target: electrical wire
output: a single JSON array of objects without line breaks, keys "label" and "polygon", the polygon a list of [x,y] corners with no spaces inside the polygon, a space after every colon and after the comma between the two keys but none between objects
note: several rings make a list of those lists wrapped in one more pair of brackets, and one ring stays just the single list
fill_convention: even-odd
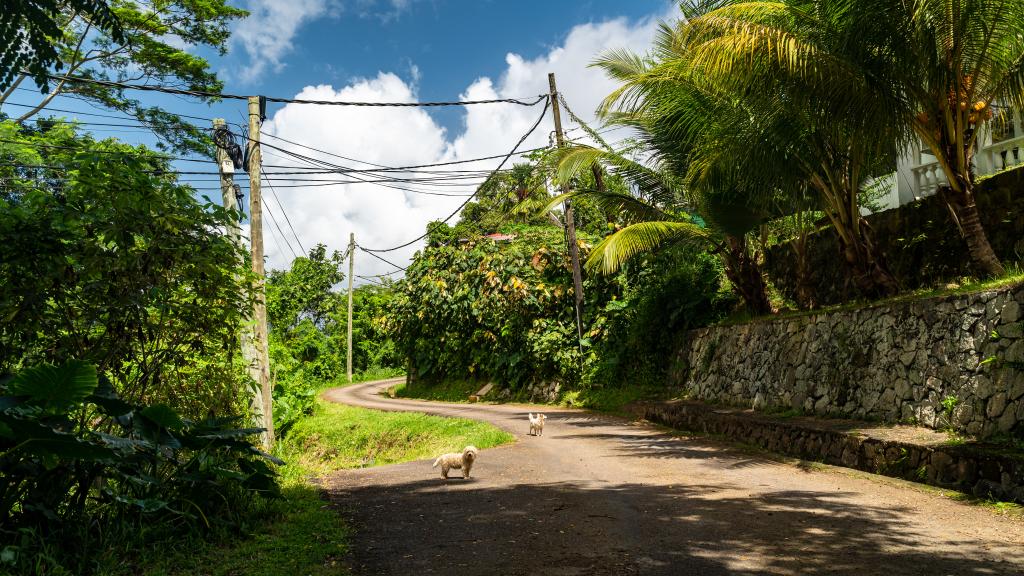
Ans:
[{"label": "electrical wire", "polygon": [[[539,103],[548,96],[540,95],[531,102],[527,102],[521,99],[509,98],[468,101],[424,102],[359,102],[297,99],[266,96],[261,96],[266,102],[284,103],[368,107],[428,107],[461,106],[484,104],[507,103],[530,107]],[[223,99],[248,100],[251,96],[183,89],[154,85],[138,85],[119,82],[80,77],[54,75],[46,75],[53,80],[62,80],[75,83],[84,83],[114,88],[157,92],[205,98]]]},{"label": "electrical wire", "polygon": [[[517,142],[510,152],[503,158],[501,162],[491,174],[496,174],[516,152],[518,148],[528,137],[534,133],[547,113],[550,107],[550,100],[547,100],[543,109],[535,122],[532,126]],[[397,246],[385,249],[378,249],[360,248],[367,252],[391,252],[408,246],[425,238],[430,234],[429,228],[428,231],[413,240]],[[478,187],[476,191],[471,195],[453,212],[441,222],[446,223],[459,213],[479,192],[481,188]]]},{"label": "electrical wire", "polygon": [[407,268],[398,265],[382,257],[377,254],[362,247],[357,245],[357,248],[369,255],[390,265],[398,269],[396,271],[406,271]]},{"label": "electrical wire", "polygon": [[[275,199],[285,218],[286,222],[303,254],[307,253],[300,240],[281,201],[280,200],[273,185],[270,183],[269,178],[267,183]],[[261,171],[265,177],[267,176],[261,165]]]}]

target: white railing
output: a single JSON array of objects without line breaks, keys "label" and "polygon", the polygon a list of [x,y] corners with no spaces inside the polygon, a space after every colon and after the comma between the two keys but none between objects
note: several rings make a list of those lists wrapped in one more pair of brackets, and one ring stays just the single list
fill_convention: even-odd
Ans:
[{"label": "white railing", "polygon": [[987,175],[1024,164],[1024,135],[995,143],[979,150],[975,162],[980,175]]},{"label": "white railing", "polygon": [[[984,144],[980,143],[974,159],[976,176],[986,176],[1008,169],[1024,165],[1024,134],[993,143],[987,138]],[[942,169],[932,156],[915,147],[908,156],[913,164],[909,167],[912,198],[903,193],[899,194],[903,202],[934,194],[940,185],[945,185],[948,181]],[[1018,135],[1023,132],[1018,130]]]}]

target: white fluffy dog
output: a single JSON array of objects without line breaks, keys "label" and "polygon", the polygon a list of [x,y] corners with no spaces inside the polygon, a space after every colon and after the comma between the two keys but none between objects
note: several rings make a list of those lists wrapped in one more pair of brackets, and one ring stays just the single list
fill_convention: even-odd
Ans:
[{"label": "white fluffy dog", "polygon": [[532,413],[528,414],[530,425],[529,435],[543,436],[544,423],[546,419],[545,415],[539,413],[535,415]]},{"label": "white fluffy dog", "polygon": [[471,469],[477,457],[478,449],[471,445],[465,448],[461,453],[452,453],[444,454],[438,457],[433,464],[433,467],[441,466],[442,477],[447,480],[448,474],[450,469],[461,469],[464,478],[469,479]]}]

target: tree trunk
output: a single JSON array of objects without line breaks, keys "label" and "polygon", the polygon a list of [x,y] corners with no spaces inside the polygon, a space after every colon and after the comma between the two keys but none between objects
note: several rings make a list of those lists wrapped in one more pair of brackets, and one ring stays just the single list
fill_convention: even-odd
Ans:
[{"label": "tree trunk", "polygon": [[973,192],[973,184],[962,180],[960,193],[949,186],[941,187],[939,193],[949,208],[967,245],[972,262],[985,276],[996,277],[1005,275],[1005,270],[990,244],[985,231],[981,223]]},{"label": "tree trunk", "polygon": [[768,299],[766,286],[757,261],[757,255],[749,252],[745,238],[741,236],[727,235],[725,243],[721,250],[725,265],[726,274],[732,284],[734,289],[743,299],[749,312],[753,315],[758,316],[772,314],[772,309]]},{"label": "tree trunk", "polygon": [[807,310],[816,308],[817,304],[814,287],[811,281],[808,258],[807,257],[807,232],[801,231],[800,235],[790,243],[793,250],[796,262],[796,290],[795,288],[797,302],[800,307]]},{"label": "tree trunk", "polygon": [[[888,268],[883,255],[873,241],[871,229],[866,220],[858,216],[858,223],[855,229],[849,230],[847,234],[839,234],[840,249],[851,273],[851,279],[861,296],[871,299],[883,298],[897,294],[900,290],[899,283]],[[850,237],[852,241],[846,241],[843,237]]]}]

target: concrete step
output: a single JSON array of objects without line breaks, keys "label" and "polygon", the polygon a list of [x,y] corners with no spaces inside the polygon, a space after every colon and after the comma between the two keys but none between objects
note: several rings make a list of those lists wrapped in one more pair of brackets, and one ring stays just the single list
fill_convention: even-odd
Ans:
[{"label": "concrete step", "polygon": [[948,434],[925,428],[840,419],[828,419],[800,416],[790,417],[760,413],[747,409],[711,405],[700,402],[677,400],[640,402],[628,406],[626,410],[640,418],[680,430],[722,436],[730,440],[750,444],[777,453],[958,490],[981,497],[1024,503],[1024,451],[1004,446],[960,440]]}]

